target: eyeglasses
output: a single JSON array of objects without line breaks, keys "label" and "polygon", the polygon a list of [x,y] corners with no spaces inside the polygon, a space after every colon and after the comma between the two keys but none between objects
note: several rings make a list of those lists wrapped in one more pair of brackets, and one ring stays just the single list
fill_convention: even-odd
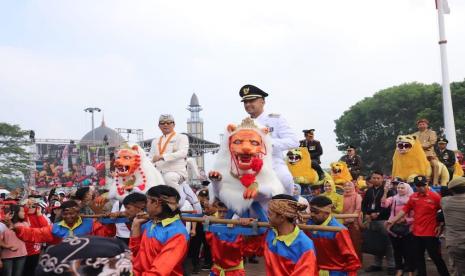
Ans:
[{"label": "eyeglasses", "polygon": [[169,125],[174,123],[172,122],[168,122],[164,121],[166,122],[159,122],[159,125]]},{"label": "eyeglasses", "polygon": [[412,145],[409,143],[398,143],[397,146],[398,149],[407,149],[412,148]]}]

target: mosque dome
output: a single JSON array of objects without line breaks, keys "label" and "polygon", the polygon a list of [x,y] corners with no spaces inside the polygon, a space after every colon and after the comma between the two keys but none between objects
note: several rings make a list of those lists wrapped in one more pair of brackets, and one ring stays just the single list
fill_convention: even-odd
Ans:
[{"label": "mosque dome", "polygon": [[103,144],[103,143],[105,136],[107,137],[108,141],[110,147],[117,147],[123,143],[125,142],[125,140],[118,132],[111,128],[107,127],[103,119],[102,122],[100,126],[94,129],[95,141],[91,141],[93,140],[93,135],[92,130],[90,131],[81,138],[80,143],[83,144]]}]

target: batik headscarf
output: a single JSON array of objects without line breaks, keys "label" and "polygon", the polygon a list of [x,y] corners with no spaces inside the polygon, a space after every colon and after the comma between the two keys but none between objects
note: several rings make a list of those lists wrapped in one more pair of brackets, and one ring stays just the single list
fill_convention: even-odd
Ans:
[{"label": "batik headscarf", "polygon": [[296,201],[285,199],[274,199],[269,202],[268,209],[278,214],[290,219],[295,220],[299,218],[300,220],[300,212],[304,211],[307,207],[307,206]]},{"label": "batik headscarf", "polygon": [[116,239],[94,236],[86,236],[84,237],[70,237],[66,238],[59,244],[49,247],[46,252],[42,255],[36,268],[35,275],[39,276],[48,275],[73,276],[128,276],[132,275],[132,270],[131,253],[123,242]]}]

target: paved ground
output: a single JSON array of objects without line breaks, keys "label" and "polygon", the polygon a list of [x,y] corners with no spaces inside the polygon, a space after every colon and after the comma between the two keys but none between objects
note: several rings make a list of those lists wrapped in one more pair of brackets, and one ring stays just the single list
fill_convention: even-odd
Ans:
[{"label": "paved ground", "polygon": [[[245,264],[246,272],[247,275],[258,276],[264,276],[265,274],[264,266],[264,262],[262,258],[259,259],[260,263],[258,264]],[[365,276],[387,276],[386,271],[369,273],[365,272],[361,269],[358,274],[358,275]],[[428,275],[438,275],[433,262],[432,261],[428,261],[426,262],[427,266],[427,269]],[[364,257],[364,268],[370,265],[371,261],[373,260],[373,256],[365,254]],[[209,275],[209,271],[202,271],[200,275],[205,276]],[[444,256],[446,261],[447,264],[447,256]]]}]

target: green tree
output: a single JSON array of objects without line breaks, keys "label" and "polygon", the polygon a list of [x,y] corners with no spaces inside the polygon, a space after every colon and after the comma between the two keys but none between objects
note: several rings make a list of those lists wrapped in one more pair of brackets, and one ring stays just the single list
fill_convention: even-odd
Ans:
[{"label": "green tree", "polygon": [[0,177],[12,178],[16,178],[21,175],[28,176],[31,168],[31,157],[26,148],[31,145],[29,137],[29,131],[23,130],[17,125],[13,125],[5,123],[0,123]]},{"label": "green tree", "polygon": [[[343,150],[349,145],[355,145],[364,163],[364,173],[377,169],[381,169],[386,173],[390,173],[392,164],[392,158],[395,148],[395,140],[398,135],[416,132],[416,120],[420,118],[426,118],[430,121],[430,125],[438,134],[442,136],[443,124],[442,100],[441,87],[437,84],[428,85],[414,82],[393,87],[377,92],[374,96],[365,98],[343,113],[341,117],[335,121],[336,125],[335,131],[339,145],[338,149]],[[461,82],[455,82],[451,84],[451,89],[458,146],[462,151],[465,143],[465,81]]]}]

